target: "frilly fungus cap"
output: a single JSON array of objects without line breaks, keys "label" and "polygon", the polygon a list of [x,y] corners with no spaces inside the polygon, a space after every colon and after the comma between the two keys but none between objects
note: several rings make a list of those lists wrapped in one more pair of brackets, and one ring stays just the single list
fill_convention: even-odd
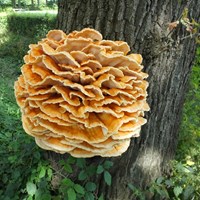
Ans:
[{"label": "frilly fungus cap", "polygon": [[15,94],[17,102],[21,109],[23,126],[24,130],[30,135],[34,137],[36,142],[41,148],[54,151],[60,153],[68,153],[75,157],[87,157],[100,156],[105,157],[118,156],[127,150],[130,143],[130,137],[139,137],[141,126],[147,122],[143,117],[144,111],[148,111],[149,107],[146,101],[148,83],[144,80],[148,75],[142,72],[142,57],[138,54],[126,54],[131,50],[126,42],[120,41],[103,40],[101,35],[98,31],[87,28],[80,31],[75,31],[67,35],[62,30],[53,30],[48,33],[46,38],[36,44],[31,44],[28,53],[24,58],[25,64],[21,67],[22,74],[15,83]]}]

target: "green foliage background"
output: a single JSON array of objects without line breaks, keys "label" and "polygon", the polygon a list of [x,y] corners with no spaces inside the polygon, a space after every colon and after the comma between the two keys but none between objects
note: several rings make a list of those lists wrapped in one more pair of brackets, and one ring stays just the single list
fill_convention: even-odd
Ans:
[{"label": "green foliage background", "polygon": [[56,21],[55,14],[51,14],[37,13],[36,14],[30,13],[19,13],[21,14],[14,13],[16,14],[9,15],[7,18],[7,27],[8,31],[19,35],[24,35],[28,37],[43,37],[47,31],[54,28],[56,24]]},{"label": "green foliage background", "polygon": [[[14,82],[20,74],[20,67],[23,62],[23,57],[28,50],[28,45],[37,41],[41,38],[51,29],[55,26],[55,15],[43,15],[17,14],[8,16],[4,15],[0,17],[0,95],[0,142],[1,146],[0,151],[0,199],[9,200],[25,199],[29,200],[34,199],[38,200],[81,199],[89,200],[96,199],[103,200],[103,193],[98,197],[98,192],[97,183],[93,182],[92,178],[103,174],[104,180],[107,185],[112,185],[112,177],[108,170],[113,166],[113,162],[107,161],[98,165],[87,165],[84,159],[77,159],[70,157],[66,160],[61,160],[56,167],[44,158],[44,151],[38,148],[33,139],[25,133],[22,128],[19,109],[15,101],[13,87]],[[144,199],[148,196],[158,199],[200,199],[200,126],[199,128],[200,115],[200,48],[198,48],[195,62],[190,79],[190,85],[188,90],[184,107],[181,127],[180,132],[180,138],[176,158],[171,164],[172,168],[171,174],[159,178],[148,187],[145,191],[140,189],[129,183],[128,186],[133,192],[133,198]],[[72,176],[74,168],[79,172],[77,177]]]}]

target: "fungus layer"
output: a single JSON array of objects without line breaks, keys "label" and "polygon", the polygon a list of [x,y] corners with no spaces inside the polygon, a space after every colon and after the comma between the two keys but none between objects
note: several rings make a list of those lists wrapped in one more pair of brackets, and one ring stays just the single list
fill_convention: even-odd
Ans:
[{"label": "fungus layer", "polygon": [[100,156],[105,157],[118,156],[125,152],[129,146],[131,137],[139,137],[141,126],[147,122],[143,117],[144,111],[148,111],[149,107],[146,101],[148,83],[144,80],[148,75],[142,72],[142,57],[138,54],[128,54],[130,48],[126,42],[120,41],[103,40],[101,34],[95,30],[87,28],[80,31],[75,31],[67,35],[62,30],[53,30],[48,33],[46,38],[36,44],[31,44],[28,53],[24,58],[25,64],[21,67],[22,74],[15,83],[15,94],[17,102],[21,109],[23,126],[26,133],[34,137],[36,142],[41,148],[54,151],[60,153],[68,153],[75,157],[87,157]]}]

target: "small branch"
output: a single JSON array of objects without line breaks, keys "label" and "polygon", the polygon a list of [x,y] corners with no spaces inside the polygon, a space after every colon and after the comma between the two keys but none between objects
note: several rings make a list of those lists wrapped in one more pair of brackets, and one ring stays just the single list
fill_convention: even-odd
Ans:
[{"label": "small branch", "polygon": [[57,174],[63,177],[63,178],[67,178],[69,176],[66,176],[59,171],[58,171],[54,168],[52,166],[50,167],[54,170],[54,174]]},{"label": "small branch", "polygon": [[153,55],[156,57],[163,53],[164,52],[168,50],[170,45],[169,44],[167,45],[162,47],[157,54]]},{"label": "small branch", "polygon": [[180,37],[180,41],[190,38],[196,37],[200,36],[200,33],[195,33],[181,38]]}]

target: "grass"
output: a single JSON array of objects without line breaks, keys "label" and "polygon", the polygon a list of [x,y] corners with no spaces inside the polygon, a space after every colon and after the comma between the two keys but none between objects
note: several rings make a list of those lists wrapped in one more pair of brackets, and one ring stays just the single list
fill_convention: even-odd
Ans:
[{"label": "grass", "polygon": [[22,197],[26,196],[26,184],[30,178],[30,176],[35,169],[35,174],[36,174],[39,163],[41,164],[40,159],[42,155],[40,152],[33,139],[26,134],[24,132],[21,125],[20,112],[15,100],[13,85],[20,73],[20,67],[22,63],[22,59],[23,55],[27,50],[28,46],[33,40],[32,38],[28,38],[21,36],[17,36],[11,33],[6,33],[6,16],[0,18],[0,25],[2,28],[0,32],[0,80],[0,127],[0,141],[1,145],[0,152],[0,175],[1,179],[0,186],[0,199],[9,200],[22,199]]},{"label": "grass", "polygon": [[[23,57],[28,49],[28,44],[36,42],[36,38],[19,35],[7,32],[6,27],[7,19],[6,14],[0,14],[0,67],[0,125],[0,141],[1,145],[0,152],[0,175],[1,179],[0,186],[0,199],[8,200],[23,199],[51,199],[52,193],[51,182],[52,170],[49,164],[44,160],[42,151],[35,144],[34,140],[23,131],[20,118],[20,112],[15,100],[13,85],[20,73],[20,67],[23,61]],[[198,192],[199,188],[200,172],[200,126],[199,128],[200,111],[200,47],[197,53],[196,64],[194,65],[190,79],[190,86],[184,106],[182,124],[181,124],[179,144],[176,156],[176,160],[173,163],[172,173],[171,177],[161,177],[152,184],[148,191],[155,193],[158,197],[162,196],[172,199],[199,199],[200,195]],[[130,187],[137,193],[139,198],[143,198],[142,194],[132,186]],[[62,199],[62,195],[58,194],[56,199]],[[65,188],[59,193],[66,192]],[[69,191],[74,191],[71,187]]]},{"label": "grass", "polygon": [[0,12],[0,17],[4,17],[7,16],[7,12]]}]

